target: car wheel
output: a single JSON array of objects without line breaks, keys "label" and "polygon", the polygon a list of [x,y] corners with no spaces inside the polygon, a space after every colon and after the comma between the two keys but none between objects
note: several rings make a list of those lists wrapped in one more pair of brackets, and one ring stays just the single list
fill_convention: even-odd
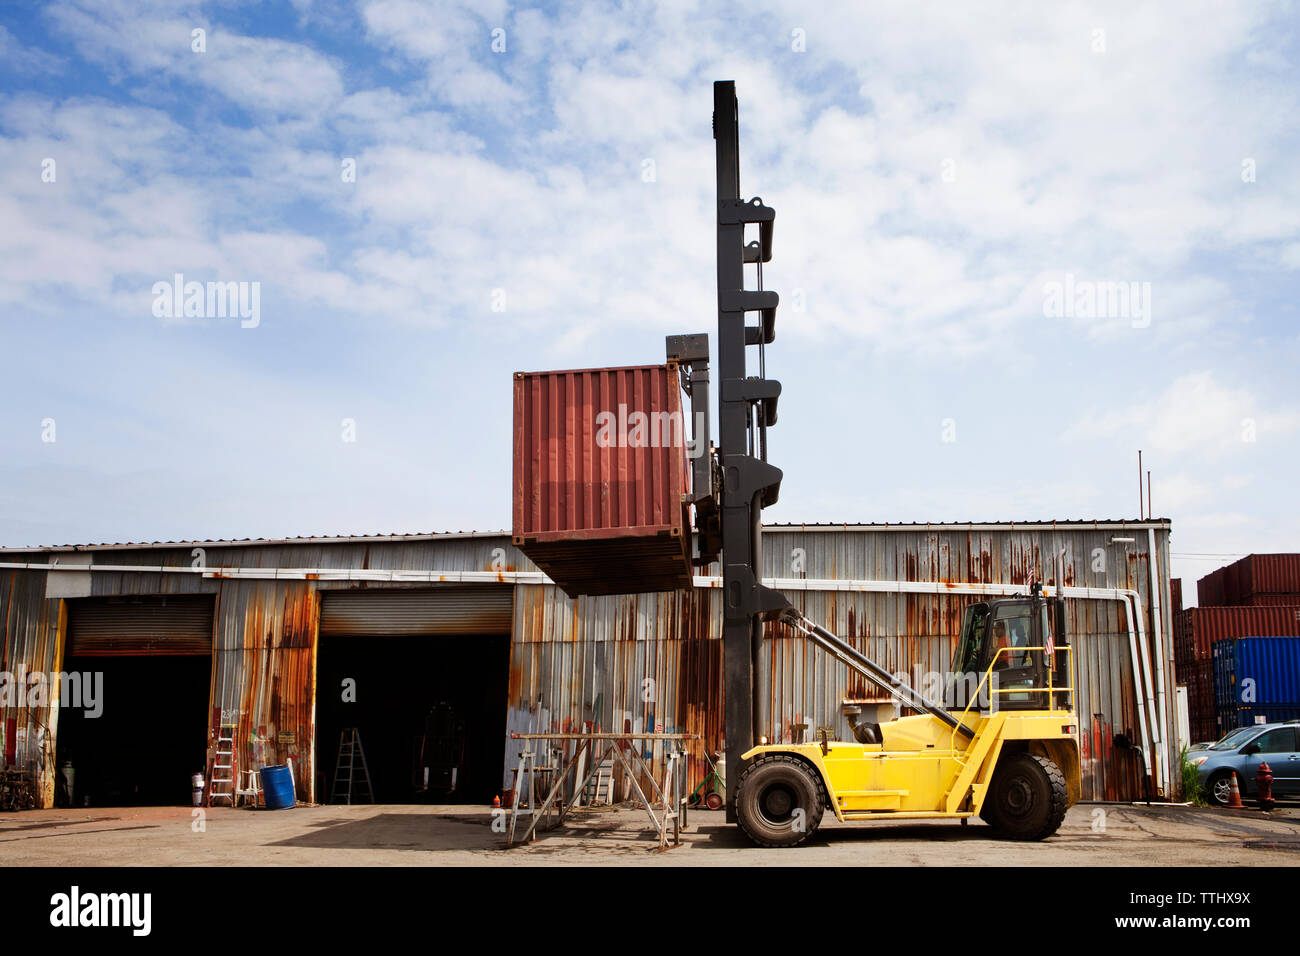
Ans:
[{"label": "car wheel", "polygon": [[1229,803],[1233,771],[1229,770],[1222,770],[1216,772],[1209,777],[1206,786],[1206,791],[1211,802],[1216,805],[1226,807]]}]

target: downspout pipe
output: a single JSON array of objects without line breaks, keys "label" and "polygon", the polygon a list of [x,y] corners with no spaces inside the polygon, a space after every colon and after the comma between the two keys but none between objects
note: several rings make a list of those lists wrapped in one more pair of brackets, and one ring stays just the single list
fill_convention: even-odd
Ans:
[{"label": "downspout pipe", "polygon": [[[1168,720],[1167,726],[1172,727],[1173,721],[1169,720],[1166,699],[1166,663],[1164,649],[1162,618],[1162,592],[1159,573],[1159,557],[1154,529],[1148,528],[1149,556],[1148,566],[1155,648],[1155,665],[1157,681],[1157,711],[1163,720]],[[1171,746],[1167,754],[1166,766],[1171,766],[1178,757]],[[1166,794],[1171,793],[1172,780],[1166,779]]]}]

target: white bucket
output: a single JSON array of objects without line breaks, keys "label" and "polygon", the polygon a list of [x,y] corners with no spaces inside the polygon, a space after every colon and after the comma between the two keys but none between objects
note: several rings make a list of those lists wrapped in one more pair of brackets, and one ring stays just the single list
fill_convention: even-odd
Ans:
[{"label": "white bucket", "polygon": [[204,784],[203,774],[199,773],[192,774],[192,805],[199,808],[202,804],[202,800]]}]

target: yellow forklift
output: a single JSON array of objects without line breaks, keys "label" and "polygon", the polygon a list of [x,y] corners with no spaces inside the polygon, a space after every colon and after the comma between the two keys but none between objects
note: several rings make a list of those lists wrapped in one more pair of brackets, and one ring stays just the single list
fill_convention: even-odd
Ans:
[{"label": "yellow forklift", "polygon": [[[718,442],[711,447],[711,351],[707,333],[668,336],[667,358],[678,365],[690,402],[696,447],[711,450],[692,459],[692,491],[685,500],[694,506],[695,565],[719,564],[722,581],[726,748],[726,812],[756,842],[765,846],[798,846],[815,832],[827,807],[841,820],[983,817],[1002,836],[1024,840],[1044,839],[1058,830],[1067,808],[1080,798],[1080,775],[1072,675],[1074,669],[1060,599],[1046,600],[1039,585],[1011,598],[976,603],[968,608],[942,701],[928,700],[843,640],[804,617],[783,594],[763,584],[762,509],[777,502],[783,472],[768,460],[768,430],[776,424],[781,383],[767,376],[765,350],[775,339],[778,294],[763,287],[763,266],[772,259],[775,211],[758,197],[745,198],[740,190],[738,102],[733,81],[714,83],[713,129],[717,180],[717,354]],[[859,721],[848,711],[855,739],[774,745],[762,740],[755,673],[767,625],[774,621],[795,630],[883,689],[912,713],[881,721]],[[752,265],[758,287],[749,287],[746,271]],[[757,368],[747,360],[751,348],[757,351]]]},{"label": "yellow forklift", "polygon": [[878,723],[858,721],[857,708],[845,707],[855,741],[821,739],[813,743],[761,745],[746,751],[735,798],[737,822],[755,844],[772,847],[797,846],[812,837],[828,808],[841,821],[884,819],[962,819],[978,814],[1002,838],[1039,841],[1057,832],[1067,810],[1080,797],[1080,770],[1073,696],[1073,648],[1063,644],[1064,616],[1060,600],[1044,600],[1037,584],[1029,597],[980,602],[967,608],[952,667],[943,684],[943,701],[930,700],[874,663],[848,643],[789,609],[778,619],[886,691],[902,707],[917,712]]}]

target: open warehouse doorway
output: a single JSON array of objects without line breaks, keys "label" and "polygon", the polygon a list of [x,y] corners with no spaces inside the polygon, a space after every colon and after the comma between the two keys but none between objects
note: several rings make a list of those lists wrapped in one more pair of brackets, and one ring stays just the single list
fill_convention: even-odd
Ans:
[{"label": "open warehouse doorway", "polygon": [[68,631],[62,670],[79,678],[83,707],[62,707],[57,728],[56,763],[58,767],[57,802],[62,805],[99,806],[187,805],[191,799],[191,776],[204,771],[213,637],[213,598],[209,595],[168,595],[78,599],[69,601]]},{"label": "open warehouse doorway", "polygon": [[335,792],[341,735],[354,727],[358,733],[375,799],[379,803],[488,803],[498,791],[504,758],[512,587],[485,585],[403,589],[323,591],[316,682],[317,795],[322,802],[330,802]]}]

